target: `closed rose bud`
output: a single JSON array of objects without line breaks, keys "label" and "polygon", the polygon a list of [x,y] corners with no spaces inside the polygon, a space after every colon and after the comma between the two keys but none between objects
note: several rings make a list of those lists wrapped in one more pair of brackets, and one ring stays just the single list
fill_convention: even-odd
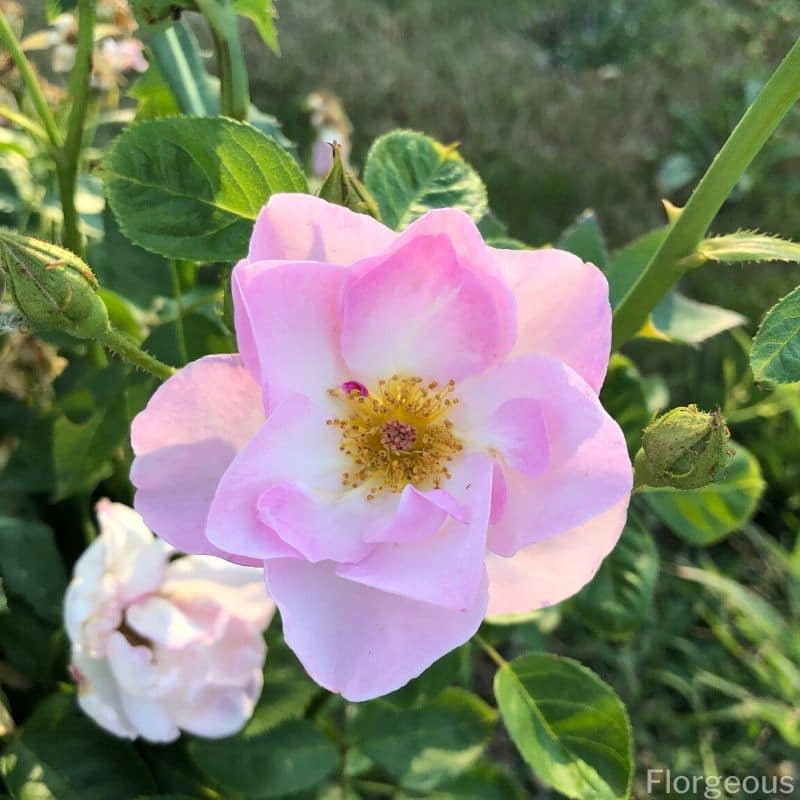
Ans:
[{"label": "closed rose bud", "polygon": [[153,536],[136,511],[123,505],[103,500],[97,506],[100,534],[79,559],[65,597],[65,628],[71,643],[70,674],[76,682],[80,707],[100,725],[118,736],[164,742],[175,740],[182,730],[209,738],[225,737],[238,731],[251,716],[260,693],[266,649],[262,634],[274,612],[260,570],[229,563],[213,556],[176,556],[169,545]]},{"label": "closed rose bud", "polygon": [[342,155],[342,146],[335,142],[330,145],[333,152],[333,164],[319,191],[319,197],[332,203],[343,206],[355,212],[368,215],[380,220],[380,211],[374,198],[365,185],[346,168]]},{"label": "closed rose bud", "polygon": [[655,420],[644,429],[642,447],[636,455],[635,464],[636,484],[657,487],[667,486],[679,489],[695,489],[706,485],[715,479],[720,470],[727,465],[732,454],[728,446],[730,433],[724,419],[719,411],[703,412],[693,405],[675,408]]},{"label": "closed rose bud", "polygon": [[2,229],[0,233],[0,263],[5,272],[12,300],[33,328],[48,330],[59,330],[79,338],[101,338],[109,328],[108,312],[105,305],[97,293],[99,286],[90,268],[77,256],[70,251],[49,243]]}]

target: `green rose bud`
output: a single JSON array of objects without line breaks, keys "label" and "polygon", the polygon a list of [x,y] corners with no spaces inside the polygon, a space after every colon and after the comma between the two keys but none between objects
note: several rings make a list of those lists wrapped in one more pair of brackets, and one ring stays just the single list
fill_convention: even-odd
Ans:
[{"label": "green rose bud", "polygon": [[98,338],[104,336],[109,327],[108,313],[105,305],[97,293],[99,287],[93,272],[78,256],[67,250],[52,244],[5,230],[0,230],[0,264],[6,275],[11,299],[33,328],[60,330],[78,338]]},{"label": "green rose bud", "polygon": [[719,411],[708,413],[701,411],[694,405],[673,409],[656,419],[644,429],[642,446],[634,460],[635,480],[636,486],[647,485],[654,487],[667,486],[683,490],[700,488],[713,481],[720,469],[728,465],[732,453],[728,446],[730,433],[724,419]]},{"label": "green rose bud", "polygon": [[380,220],[380,212],[376,201],[364,184],[349,171],[345,167],[341,153],[341,145],[335,142],[331,144],[333,155],[333,164],[319,191],[319,197],[332,203],[341,205],[355,212],[369,215]]}]

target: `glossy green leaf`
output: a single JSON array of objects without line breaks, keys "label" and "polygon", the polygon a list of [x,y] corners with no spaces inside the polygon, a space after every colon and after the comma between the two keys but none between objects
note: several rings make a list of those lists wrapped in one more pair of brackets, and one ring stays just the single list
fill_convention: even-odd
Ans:
[{"label": "glossy green leaf", "polygon": [[250,798],[273,798],[307,790],[319,784],[338,766],[338,754],[334,743],[309,722],[302,720],[290,720],[261,734],[247,736],[242,734],[224,739],[212,740],[195,739],[189,743],[189,754],[201,771],[226,791],[244,794]]},{"label": "glossy green leaf", "polygon": [[674,290],[666,295],[651,313],[651,323],[657,332],[656,336],[675,342],[690,344],[698,344],[722,332],[744,324],[748,321],[744,316],[731,310],[693,300]]},{"label": "glossy green leaf", "polygon": [[275,15],[273,0],[233,0],[233,8],[238,15],[246,17],[252,21],[265,44],[275,53],[280,53],[274,19]]},{"label": "glossy green leaf", "polygon": [[486,188],[476,171],[460,157],[455,146],[446,146],[421,133],[399,129],[376,139],[368,155],[364,173],[364,182],[377,201],[383,222],[392,229],[400,230],[431,209],[451,207],[465,211],[477,221],[487,212]]},{"label": "glossy green leaf", "polygon": [[224,118],[199,118],[175,117],[138,122],[126,129],[112,144],[103,161],[107,197],[122,232],[137,245],[171,258],[205,261],[230,261],[245,255],[255,219],[268,198],[275,192],[302,192],[307,190],[305,179],[292,157],[271,139],[250,126]]},{"label": "glossy green leaf", "polygon": [[300,717],[311,701],[321,690],[308,676],[294,654],[282,640],[270,643],[264,673],[264,684],[256,709],[243,731],[243,735],[248,737],[263,733],[290,719]]},{"label": "glossy green leaf", "polygon": [[496,712],[478,697],[460,688],[447,688],[426,706],[399,710],[379,702],[362,707],[351,726],[352,743],[375,763],[381,766],[406,789],[427,792],[467,770],[480,756],[489,741],[496,721]]},{"label": "glossy green leaf", "polygon": [[605,240],[596,214],[593,210],[587,209],[562,233],[557,242],[557,247],[575,254],[585,261],[590,262],[601,269],[605,270],[608,262],[608,253]]},{"label": "glossy green leaf", "polygon": [[713,544],[740,528],[754,513],[765,486],[759,465],[754,456],[738,443],[730,443],[736,454],[728,467],[720,473],[718,479],[702,488],[684,491],[670,488],[645,488],[643,496],[653,510],[675,534],[691,544],[705,546]]},{"label": "glossy green leaf", "polygon": [[775,261],[800,262],[800,244],[777,236],[750,231],[740,231],[733,233],[704,239],[695,250],[702,259],[729,263]]},{"label": "glossy green leaf", "polygon": [[632,733],[625,707],[612,689],[592,672],[577,662],[548,653],[540,653],[521,657],[505,665],[495,674],[494,689],[503,722],[516,746],[537,777],[563,794],[576,800],[628,800],[633,772]]},{"label": "glossy green leaf", "polygon": [[625,637],[640,627],[648,616],[655,590],[660,567],[658,550],[650,533],[630,521],[626,526],[619,541],[610,555],[606,557],[593,579],[573,600],[573,607],[582,620],[600,635],[615,639]]},{"label": "glossy green leaf", "polygon": [[756,381],[774,383],[790,383],[800,381],[800,287],[797,287],[768,311],[753,341],[750,357],[750,364]]},{"label": "glossy green leaf", "polygon": [[[482,762],[475,765],[454,780],[445,783],[425,794],[426,800],[522,800],[522,789],[511,775],[496,764],[488,762]],[[401,793],[397,795],[397,800],[410,800],[418,795],[411,796]]]},{"label": "glossy green leaf", "polygon": [[60,623],[63,594],[67,583],[66,576],[51,528],[42,523],[32,520],[0,516],[0,570],[6,591],[11,595],[22,598],[43,620],[53,623]]},{"label": "glossy green leaf", "polygon": [[15,800],[129,800],[140,795],[152,795],[156,789],[147,767],[131,744],[105,733],[78,710],[73,696],[58,694],[44,701],[24,725],[21,737],[15,740],[0,758],[0,769]]}]

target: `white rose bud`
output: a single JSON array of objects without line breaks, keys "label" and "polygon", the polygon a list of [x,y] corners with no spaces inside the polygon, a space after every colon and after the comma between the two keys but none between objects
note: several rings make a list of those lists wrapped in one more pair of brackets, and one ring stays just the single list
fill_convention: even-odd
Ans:
[{"label": "white rose bud", "polygon": [[100,534],[79,559],[65,597],[65,627],[72,645],[71,671],[77,683],[80,707],[99,724],[118,736],[164,742],[175,740],[182,730],[204,737],[223,737],[237,732],[251,716],[262,687],[262,670],[267,650],[262,635],[275,609],[268,597],[260,569],[238,566],[210,556],[180,556],[150,532],[139,515],[129,507],[104,500],[96,505]]}]

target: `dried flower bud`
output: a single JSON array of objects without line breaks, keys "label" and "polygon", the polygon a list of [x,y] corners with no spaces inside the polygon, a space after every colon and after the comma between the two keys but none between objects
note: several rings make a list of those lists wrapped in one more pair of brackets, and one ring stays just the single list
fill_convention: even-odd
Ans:
[{"label": "dried flower bud", "polygon": [[5,230],[0,230],[0,264],[5,271],[12,300],[33,328],[60,330],[78,338],[96,338],[104,335],[109,325],[107,309],[97,293],[99,287],[93,272],[78,256],[67,250],[52,244]]},{"label": "dried flower bud", "polygon": [[380,220],[380,211],[374,198],[365,185],[346,168],[342,156],[342,146],[335,142],[330,145],[333,152],[333,164],[319,191],[320,198],[345,207],[355,212],[369,215]]},{"label": "dried flower bud", "polygon": [[679,489],[695,489],[706,485],[714,479],[721,468],[726,467],[732,454],[728,444],[730,433],[724,419],[719,411],[708,413],[699,410],[696,405],[674,408],[655,420],[644,429],[642,447],[636,455],[634,465],[637,485],[647,485],[655,487],[668,486]]}]

